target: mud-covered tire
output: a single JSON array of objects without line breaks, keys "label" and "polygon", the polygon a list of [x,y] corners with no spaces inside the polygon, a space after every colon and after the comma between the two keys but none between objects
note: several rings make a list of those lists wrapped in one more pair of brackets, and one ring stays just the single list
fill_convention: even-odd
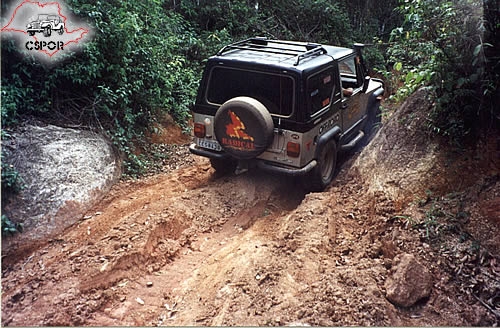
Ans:
[{"label": "mud-covered tire", "polygon": [[264,152],[269,146],[273,139],[274,124],[271,115],[265,106],[260,102],[253,98],[243,96],[231,99],[224,103],[218,110],[214,119],[214,130],[216,138],[224,150],[233,157],[237,159],[249,159],[254,158]]},{"label": "mud-covered tire", "polygon": [[307,189],[317,192],[323,191],[326,187],[330,185],[335,175],[337,160],[337,144],[335,140],[331,139],[322,146],[318,153],[317,164],[315,168],[306,176],[304,181]]},{"label": "mud-covered tire", "polygon": [[371,139],[374,134],[380,129],[381,125],[381,120],[380,101],[376,100],[375,99],[368,109],[367,120],[365,125],[363,131],[365,135],[365,139],[364,144],[367,144]]},{"label": "mud-covered tire", "polygon": [[235,172],[237,165],[238,164],[236,160],[230,159],[225,159],[211,158],[210,161],[212,167],[216,172],[217,174],[222,175],[231,174]]}]

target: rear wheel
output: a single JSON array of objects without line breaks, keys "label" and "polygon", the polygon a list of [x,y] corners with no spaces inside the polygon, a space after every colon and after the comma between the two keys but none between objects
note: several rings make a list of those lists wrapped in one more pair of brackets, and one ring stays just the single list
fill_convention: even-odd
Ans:
[{"label": "rear wheel", "polygon": [[50,26],[46,26],[43,31],[43,35],[46,37],[50,37],[51,35],[51,28]]},{"label": "rear wheel", "polygon": [[238,164],[236,160],[230,159],[223,159],[211,158],[210,161],[212,168],[214,168],[217,174],[224,175],[234,173],[235,170]]},{"label": "rear wheel", "polygon": [[322,147],[319,151],[319,155],[317,159],[317,165],[306,178],[306,186],[312,191],[323,191],[331,183],[334,178],[337,160],[337,148],[336,141],[332,139],[322,146]]}]

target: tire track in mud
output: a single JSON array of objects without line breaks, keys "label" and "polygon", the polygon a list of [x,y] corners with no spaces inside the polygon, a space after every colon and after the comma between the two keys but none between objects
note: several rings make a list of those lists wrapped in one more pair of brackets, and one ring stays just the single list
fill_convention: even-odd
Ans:
[{"label": "tire track in mud", "polygon": [[282,212],[284,208],[291,210],[296,207],[302,198],[299,192],[283,194],[279,188],[285,181],[278,178],[263,177],[259,172],[249,176],[227,177],[223,180],[215,180],[200,189],[187,190],[160,203],[150,204],[143,210],[144,214],[133,218],[133,222],[124,219],[121,223],[137,229],[115,233],[113,228],[104,238],[103,245],[99,247],[109,258],[96,274],[90,274],[88,279],[81,282],[80,289],[84,292],[94,289],[108,288],[119,280],[139,274],[134,268],[142,267],[144,273],[157,271],[167,263],[175,262],[180,251],[185,248],[192,252],[203,253],[199,246],[194,245],[200,234],[216,241],[233,235],[249,228],[260,218],[270,216],[274,211]]},{"label": "tire track in mud", "polygon": [[[96,321],[90,321],[91,324],[123,324],[123,320],[133,320],[126,324],[143,325],[151,321],[151,318],[144,318],[143,305],[123,299],[134,300],[140,299],[147,304],[156,304],[146,312],[157,313],[158,306],[166,297],[175,300],[182,298],[183,290],[182,286],[197,270],[199,265],[203,263],[234,237],[251,227],[260,218],[271,219],[297,207],[304,195],[302,191],[290,191],[296,189],[288,179],[273,177],[257,172],[252,172],[245,175],[224,177],[195,190],[190,190],[170,199],[158,217],[150,210],[150,219],[157,222],[157,226],[148,232],[150,237],[139,250],[132,263],[128,262],[128,257],[119,257],[110,268],[98,273],[82,283],[81,288],[82,292],[91,292],[95,289],[115,288],[132,280],[134,288],[123,288],[121,297],[108,302],[97,315]],[[161,232],[181,224],[183,225],[172,239],[162,237]],[[157,288],[144,289],[145,277]],[[124,317],[121,313],[135,313],[130,318]],[[157,250],[167,242],[166,249]],[[165,224],[165,220],[174,220],[178,221]],[[149,295],[149,299],[144,297],[145,292]],[[153,237],[159,232],[161,237]]]},{"label": "tire track in mud", "polygon": [[[460,263],[472,241],[463,244],[462,235],[445,236],[453,246],[461,246],[463,251],[443,257],[421,229],[409,227],[410,218],[423,222],[436,203],[451,211],[471,211],[470,221],[474,226],[462,225],[481,238],[480,230],[489,229],[491,249],[498,249],[498,226],[487,223],[488,217],[498,212],[493,205],[498,198],[498,167],[484,167],[475,174],[477,160],[466,161],[452,169],[442,156],[427,170],[415,172],[415,164],[423,163],[412,145],[426,145],[428,138],[399,127],[402,115],[397,115],[358,157],[346,160],[331,188],[323,193],[306,195],[288,178],[279,178],[259,172],[249,172],[240,176],[215,177],[207,160],[196,158],[193,165],[140,181],[121,183],[82,220],[26,257],[15,259],[2,271],[2,325],[36,325],[118,325],[246,325],[395,326],[490,326],[499,321],[457,283],[456,269],[464,267],[462,279],[468,283],[477,262]],[[436,284],[428,300],[407,308],[398,307],[387,300],[385,286],[397,254],[414,254],[434,275]],[[437,168],[446,173],[444,181],[455,182],[444,186],[437,181],[435,190],[461,190],[466,194],[450,202],[436,198],[422,209],[417,205],[415,191],[425,181],[432,179]],[[498,274],[498,255],[494,254],[480,269]],[[485,179],[464,191],[462,172],[471,173],[471,179]],[[417,102],[407,113],[418,113],[425,117]],[[394,184],[394,174],[401,176],[402,186]],[[498,289],[497,280],[489,288],[495,293]]]},{"label": "tire track in mud", "polygon": [[[197,159],[194,165],[137,182],[124,182],[117,186],[78,223],[68,229],[58,237],[36,251],[26,260],[14,264],[3,272],[4,291],[2,301],[3,323],[12,325],[83,325],[101,316],[100,324],[124,324],[106,315],[102,317],[103,310],[113,308],[112,304],[129,304],[131,286],[135,284],[144,276],[156,276],[164,280],[163,286],[170,286],[173,291],[192,273],[196,266],[219,248],[231,237],[249,228],[260,218],[268,219],[294,209],[305,195],[301,191],[295,192],[293,182],[257,172],[250,172],[244,175],[216,178],[207,160]],[[162,287],[147,289],[162,300],[164,292]],[[139,324],[144,320],[136,318],[130,323]],[[52,303],[50,299],[58,299],[57,307]],[[60,295],[66,295],[66,300],[60,300]]]}]

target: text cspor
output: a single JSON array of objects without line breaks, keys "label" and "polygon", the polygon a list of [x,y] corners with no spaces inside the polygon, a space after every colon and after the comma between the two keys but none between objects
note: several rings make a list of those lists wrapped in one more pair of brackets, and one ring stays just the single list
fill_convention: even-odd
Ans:
[{"label": "text cspor", "polygon": [[56,41],[58,42],[52,41],[48,41],[50,42],[44,41],[29,41],[25,44],[27,50],[47,50],[45,49],[52,50],[63,50],[64,45],[64,41]]}]

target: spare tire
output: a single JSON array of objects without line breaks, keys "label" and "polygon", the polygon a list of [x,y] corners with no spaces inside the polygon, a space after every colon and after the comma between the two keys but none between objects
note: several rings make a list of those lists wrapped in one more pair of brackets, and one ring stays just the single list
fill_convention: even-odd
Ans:
[{"label": "spare tire", "polygon": [[271,115],[265,106],[257,100],[250,97],[243,96],[233,98],[225,102],[218,110],[214,119],[214,130],[216,138],[226,152],[235,158],[240,159],[250,159],[259,155],[265,151],[272,142],[274,125]]}]

